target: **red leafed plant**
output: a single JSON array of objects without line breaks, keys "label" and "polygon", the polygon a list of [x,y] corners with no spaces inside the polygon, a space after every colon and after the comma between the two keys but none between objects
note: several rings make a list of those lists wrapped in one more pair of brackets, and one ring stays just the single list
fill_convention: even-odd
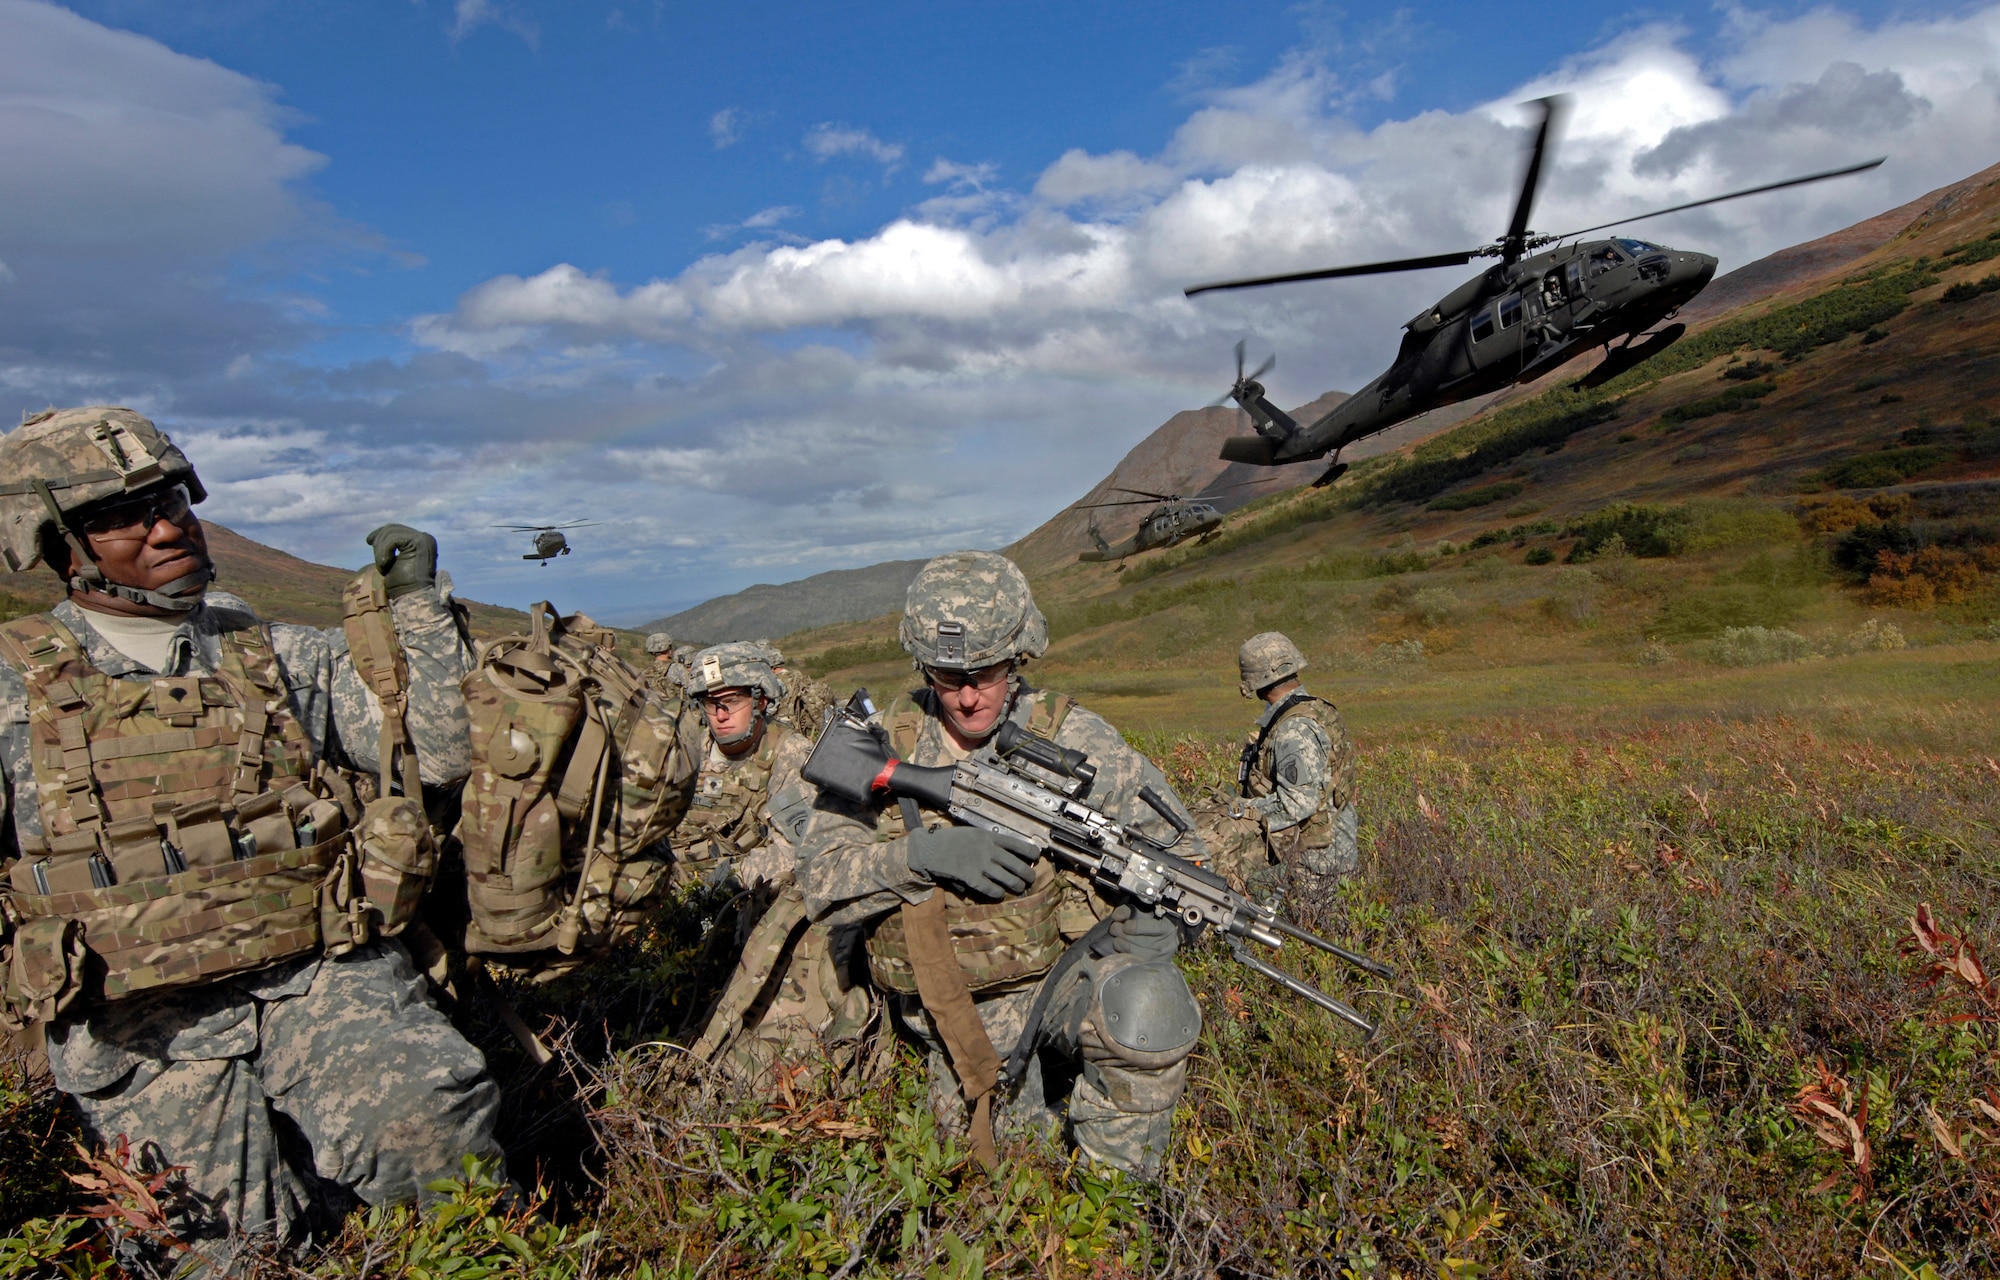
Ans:
[{"label": "red leafed plant", "polygon": [[126,1229],[143,1235],[171,1249],[185,1251],[188,1247],[173,1235],[161,1198],[182,1168],[174,1165],[151,1173],[133,1167],[132,1154],[126,1137],[122,1133],[106,1151],[96,1155],[79,1143],[77,1150],[90,1172],[67,1175],[79,1188],[97,1198],[100,1202],[82,1211],[88,1216],[103,1220],[109,1227]]},{"label": "red leafed plant", "polygon": [[1911,921],[1911,933],[1902,943],[1903,954],[1928,957],[1915,980],[1924,989],[1937,991],[1940,1001],[1957,996],[1972,1001],[1973,1009],[1938,1016],[1940,1021],[1948,1023],[2000,1023],[2000,991],[1985,970],[1973,943],[1938,924],[1929,903],[1921,903]]},{"label": "red leafed plant", "polygon": [[[1872,1149],[1867,1137],[1868,1105],[1866,1080],[1858,1088],[1820,1062],[1815,1064],[1816,1078],[1798,1090],[1791,1107],[1820,1141],[1841,1154],[1853,1165],[1855,1181],[1846,1200],[1851,1204],[1865,1199],[1872,1185]],[[1811,1189],[1816,1193],[1829,1190],[1842,1180],[1846,1173],[1837,1170]]]}]

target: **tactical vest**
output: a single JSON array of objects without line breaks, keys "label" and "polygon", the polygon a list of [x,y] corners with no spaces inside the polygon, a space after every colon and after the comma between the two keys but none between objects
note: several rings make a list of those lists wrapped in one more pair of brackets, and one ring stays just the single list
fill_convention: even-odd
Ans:
[{"label": "tactical vest", "polygon": [[641,675],[615,654],[616,634],[581,614],[558,618],[546,601],[531,608],[531,634],[498,639],[484,647],[479,666],[461,682],[471,725],[473,770],[466,786],[458,835],[463,847],[470,915],[462,946],[470,954],[497,955],[548,952],[564,957],[602,948],[633,930],[669,867],[663,842],[685,813],[695,772],[680,699],[649,692]]},{"label": "tactical vest", "polygon": [[6,1003],[12,1021],[48,1020],[82,996],[110,1001],[155,989],[200,984],[311,952],[323,944],[344,951],[371,937],[369,910],[359,873],[354,794],[338,776],[313,764],[309,739],[293,713],[267,628],[258,623],[219,634],[220,667],[214,676],[115,678],[92,666],[78,638],[52,616],[40,615],[0,626],[0,653],[22,672],[27,687],[33,773],[45,836],[23,838],[22,855],[10,870],[5,906],[14,934]]},{"label": "tactical vest", "polygon": [[[1066,885],[1047,858],[1036,863],[1035,878],[1026,893],[991,903],[964,898],[941,885],[933,891],[944,899],[946,925],[968,989],[975,994],[1037,977],[1051,969],[1065,950],[1059,925]],[[867,940],[870,973],[878,986],[905,994],[917,994],[918,987],[901,914],[891,913],[876,925]],[[898,696],[881,718],[898,759],[911,759],[926,720],[935,718],[931,691],[926,688]],[[1031,700],[1029,731],[1053,739],[1076,702],[1055,692],[1024,689],[1020,696]],[[909,829],[899,806],[888,806],[878,815],[879,840],[903,837]],[[949,816],[923,811],[925,815],[949,823]]]},{"label": "tactical vest", "polygon": [[673,838],[678,863],[701,868],[724,858],[738,858],[763,846],[769,839],[766,808],[769,797],[769,781],[779,747],[793,730],[781,722],[769,721],[758,749],[746,758],[715,766],[705,757],[688,810]]},{"label": "tactical vest", "polygon": [[[1289,696],[1276,714],[1253,731],[1241,752],[1238,780],[1240,794],[1246,798],[1261,798],[1275,793],[1275,745],[1270,741],[1280,724],[1294,718],[1307,718],[1320,725],[1336,751],[1343,736],[1327,726],[1319,707],[1332,705],[1313,695],[1298,690]],[[1314,813],[1303,822],[1273,833],[1266,828],[1267,838],[1280,853],[1329,847],[1333,841],[1334,806],[1331,801],[1339,778],[1339,759],[1330,758],[1328,776]]]}]

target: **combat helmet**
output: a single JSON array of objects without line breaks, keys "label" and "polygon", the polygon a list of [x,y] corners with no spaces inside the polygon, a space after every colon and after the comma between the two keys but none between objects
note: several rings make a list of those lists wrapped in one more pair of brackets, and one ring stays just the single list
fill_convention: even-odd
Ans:
[{"label": "combat helmet", "polygon": [[123,407],[94,406],[48,411],[28,417],[21,426],[0,439],[0,513],[0,558],[11,571],[21,572],[42,561],[49,538],[60,537],[70,545],[70,585],[176,611],[190,611],[200,603],[198,588],[214,578],[213,568],[183,577],[158,590],[145,590],[108,582],[90,555],[77,515],[96,504],[173,484],[185,486],[191,503],[203,502],[208,494],[185,455],[148,418]]},{"label": "combat helmet", "polygon": [[1239,649],[1240,694],[1246,698],[1256,697],[1263,690],[1303,671],[1309,665],[1304,655],[1288,637],[1279,632],[1266,632],[1251,636]]},{"label": "combat helmet", "polygon": [[644,646],[645,652],[651,655],[658,655],[672,652],[674,645],[673,637],[669,633],[663,632],[654,632],[648,634],[645,639]]},{"label": "combat helmet", "polygon": [[961,550],[931,559],[918,573],[908,589],[898,640],[920,670],[972,671],[1006,661],[1037,658],[1047,650],[1047,621],[1036,605],[1025,577],[1015,564],[997,553]]},{"label": "combat helmet", "polygon": [[699,651],[688,662],[689,674],[686,687],[689,694],[697,697],[723,689],[744,688],[761,692],[769,700],[781,699],[786,691],[783,683],[772,669],[767,650],[753,642],[737,641],[710,646]]}]

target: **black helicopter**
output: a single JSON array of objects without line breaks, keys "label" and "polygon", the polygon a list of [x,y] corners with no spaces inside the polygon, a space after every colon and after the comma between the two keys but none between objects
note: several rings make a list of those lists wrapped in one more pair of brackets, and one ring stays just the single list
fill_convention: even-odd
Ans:
[{"label": "black helicopter", "polygon": [[[1096,549],[1080,553],[1079,562],[1090,563],[1119,562],[1121,572],[1125,558],[1148,550],[1168,548],[1196,538],[1207,538],[1223,523],[1223,513],[1212,503],[1199,498],[1187,499],[1177,494],[1164,494],[1115,486],[1106,491],[1133,494],[1133,498],[1085,504],[1077,509],[1093,509],[1154,503],[1156,508],[1145,515],[1132,536],[1115,544],[1106,541],[1093,521],[1089,530]],[[1256,480],[1223,487],[1218,493]]]},{"label": "black helicopter", "polygon": [[555,525],[499,525],[495,527],[517,532],[529,532],[535,535],[531,552],[522,556],[523,560],[543,562],[542,567],[546,567],[546,562],[558,556],[570,555],[572,549],[568,542],[565,531],[592,526],[599,522],[577,520]]},{"label": "black helicopter", "polygon": [[1324,416],[1303,427],[1268,400],[1258,372],[1244,374],[1242,343],[1237,346],[1237,380],[1227,395],[1249,413],[1257,435],[1228,437],[1219,455],[1226,460],[1273,467],[1334,454],[1336,460],[1314,484],[1329,484],[1348,469],[1337,457],[1342,448],[1419,414],[1537,378],[1594,347],[1604,347],[1606,359],[1583,380],[1597,386],[1667,348],[1686,331],[1679,323],[1648,333],[1701,292],[1715,274],[1717,258],[1628,237],[1560,244],[1565,240],[1630,222],[1873,169],[1882,159],[1733,192],[1557,235],[1534,233],[1527,228],[1543,167],[1568,100],[1559,96],[1536,100],[1543,113],[1507,233],[1488,246],[1431,256],[1204,284],[1185,289],[1188,296],[1219,290],[1463,265],[1480,256],[1500,261],[1409,321],[1393,366]]}]

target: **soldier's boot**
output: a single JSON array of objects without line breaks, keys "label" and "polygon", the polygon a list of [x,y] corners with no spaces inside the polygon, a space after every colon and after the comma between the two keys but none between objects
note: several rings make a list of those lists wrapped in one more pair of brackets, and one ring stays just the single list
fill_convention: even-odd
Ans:
[{"label": "soldier's boot", "polygon": [[1188,1058],[1197,1043],[1202,1021],[1199,1006],[1173,962],[1116,954],[1092,962],[1090,979],[1063,1008],[1063,1035],[1080,1054],[1082,1070],[1069,1099],[1069,1123],[1075,1145],[1092,1159],[1140,1178],[1157,1178],[1170,1147],[1173,1111],[1186,1089]]}]

